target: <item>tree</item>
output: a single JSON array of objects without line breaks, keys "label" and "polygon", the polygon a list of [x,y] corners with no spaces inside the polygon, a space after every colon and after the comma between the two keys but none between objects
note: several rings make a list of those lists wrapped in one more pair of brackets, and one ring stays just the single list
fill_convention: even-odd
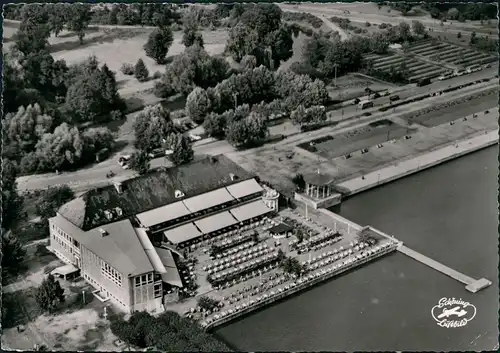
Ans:
[{"label": "tree", "polygon": [[54,277],[52,274],[49,274],[47,278],[43,280],[42,284],[37,289],[35,295],[35,299],[38,305],[42,311],[52,313],[58,307],[60,303],[64,302],[65,298],[64,291],[59,282]]},{"label": "tree", "polygon": [[203,122],[203,127],[206,133],[210,136],[219,139],[223,139],[225,136],[225,130],[227,122],[227,116],[224,114],[218,114],[212,112],[206,116]]},{"label": "tree", "polygon": [[193,13],[189,11],[183,19],[183,35],[182,42],[187,48],[195,44],[195,43],[201,47],[203,47],[204,43],[202,34],[198,32],[198,22]]},{"label": "tree", "polygon": [[66,14],[68,7],[64,4],[51,4],[49,8],[49,16],[48,23],[50,32],[54,33],[56,38],[60,32],[64,29],[64,25],[66,21]]},{"label": "tree", "polygon": [[146,43],[143,47],[145,51],[147,56],[150,57],[156,61],[156,63],[160,64],[164,63],[169,49],[173,41],[173,35],[172,31],[170,27],[162,27],[155,30],[150,34]]},{"label": "tree", "polygon": [[[186,48],[182,54],[176,56],[168,66],[158,86],[164,87],[160,90],[168,94],[181,93],[186,96],[197,86],[206,89],[214,86],[228,77],[230,73],[230,69],[229,65],[223,57],[217,56],[212,57],[199,45],[194,44],[193,46]],[[166,99],[167,95],[160,96]]]},{"label": "tree", "polygon": [[15,234],[10,231],[6,231],[2,229],[2,270],[3,275],[10,274],[15,274],[20,268],[20,264],[23,262],[26,252],[21,244]]},{"label": "tree", "polygon": [[25,156],[23,159],[34,159],[36,171],[51,171],[72,169],[95,161],[95,154],[101,150],[106,149],[110,150],[113,146],[114,139],[110,130],[106,128],[98,128],[88,129],[82,135],[77,127],[70,127],[66,122],[56,127],[53,133],[47,133],[42,136],[35,146],[35,151]]},{"label": "tree", "polygon": [[292,180],[292,182],[296,185],[299,190],[303,190],[304,189],[306,184],[304,178],[302,174],[298,173],[299,174],[296,174]]},{"label": "tree", "polygon": [[77,33],[80,43],[83,44],[83,39],[85,35],[85,31],[89,25],[91,17],[90,8],[90,4],[82,4],[79,3],[75,4],[71,4],[71,6],[68,6],[68,12],[67,25],[69,30]]},{"label": "tree", "polygon": [[203,122],[210,109],[211,103],[207,93],[203,88],[197,87],[187,96],[186,105],[186,112],[195,122],[199,123]]},{"label": "tree", "polygon": [[62,186],[58,186],[50,187],[43,192],[40,198],[36,200],[34,206],[35,206],[36,214],[45,220],[54,216],[59,207],[66,203],[75,197],[74,193],[67,184]]},{"label": "tree", "polygon": [[280,266],[286,274],[287,273],[292,274],[298,276],[300,276],[304,271],[304,269],[297,258],[291,257],[287,257],[281,261]]},{"label": "tree", "polygon": [[167,156],[174,165],[180,165],[190,163],[194,158],[194,152],[192,148],[192,144],[189,138],[180,133],[173,133],[168,136],[166,144],[167,148],[173,152]]},{"label": "tree", "polygon": [[143,175],[147,173],[149,171],[150,165],[150,158],[148,155],[148,153],[142,150],[139,150],[132,154],[129,165],[132,170],[136,171],[139,175]]},{"label": "tree", "polygon": [[134,145],[136,148],[148,152],[152,151],[163,146],[164,142],[170,134],[174,132],[174,126],[170,116],[170,111],[162,106],[160,103],[154,106],[148,106],[137,116],[133,126],[135,138]]},{"label": "tree", "polygon": [[257,113],[252,111],[246,118],[229,122],[226,133],[226,137],[229,143],[237,147],[249,147],[263,140],[268,134],[268,130],[265,118]]},{"label": "tree", "polygon": [[414,20],[413,22],[412,20],[412,29],[414,34],[418,36],[424,36],[426,33],[425,27],[422,23],[422,22]]},{"label": "tree", "polygon": [[452,8],[450,9],[449,9],[447,14],[447,18],[451,20],[457,20],[460,14],[459,10],[456,8]]},{"label": "tree", "polygon": [[15,221],[18,216],[20,201],[17,190],[17,185],[16,181],[17,173],[17,166],[10,160],[6,158],[2,158],[2,173],[1,177],[2,185],[1,183],[2,195],[2,228],[8,229]]},{"label": "tree", "polygon": [[462,36],[461,32],[459,32],[458,31],[457,36],[458,39],[462,38]]},{"label": "tree", "polygon": [[70,70],[72,75],[71,82],[66,95],[65,109],[67,116],[72,118],[73,122],[88,122],[107,121],[111,119],[110,113],[115,110],[124,111],[124,105],[123,101],[119,95],[114,73],[110,71],[105,63],[100,69],[95,61],[91,60],[87,63]]},{"label": "tree", "polygon": [[138,81],[142,82],[146,81],[149,77],[149,72],[147,68],[142,59],[139,59],[136,64],[134,68],[134,75]]},{"label": "tree", "polygon": [[216,300],[207,296],[203,296],[199,297],[197,302],[199,307],[207,311],[211,311],[219,305],[219,301]]}]

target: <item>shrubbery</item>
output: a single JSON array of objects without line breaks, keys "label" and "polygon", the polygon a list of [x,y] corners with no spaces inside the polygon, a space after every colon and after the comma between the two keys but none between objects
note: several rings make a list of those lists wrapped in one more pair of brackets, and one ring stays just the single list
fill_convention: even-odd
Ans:
[{"label": "shrubbery", "polygon": [[125,342],[130,346],[141,348],[152,347],[160,351],[175,352],[191,351],[192,352],[230,352],[229,348],[209,334],[204,331],[196,322],[190,319],[181,317],[176,312],[168,311],[156,317],[154,317],[145,312],[134,312],[128,321],[122,319],[115,316],[111,317],[111,331],[121,340]]}]

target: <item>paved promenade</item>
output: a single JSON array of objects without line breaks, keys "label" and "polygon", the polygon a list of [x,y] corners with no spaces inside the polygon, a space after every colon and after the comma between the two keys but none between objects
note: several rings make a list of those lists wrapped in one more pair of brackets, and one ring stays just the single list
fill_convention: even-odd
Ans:
[{"label": "paved promenade", "polygon": [[417,172],[424,169],[432,167],[436,165],[458,157],[498,143],[499,135],[499,130],[497,129],[492,131],[482,132],[471,137],[457,142],[400,162],[366,174],[366,175],[348,180],[338,184],[338,186],[349,190],[348,195],[352,195],[366,190],[371,188]]}]

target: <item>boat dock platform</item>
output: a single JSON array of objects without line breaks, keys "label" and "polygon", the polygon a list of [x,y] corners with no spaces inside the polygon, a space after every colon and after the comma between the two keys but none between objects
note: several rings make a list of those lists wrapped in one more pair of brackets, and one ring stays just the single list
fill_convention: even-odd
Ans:
[{"label": "boat dock platform", "polygon": [[471,292],[475,293],[493,284],[488,280],[484,278],[477,280],[448,267],[436,261],[401,244],[397,250],[402,253],[444,274],[466,285],[466,289]]}]

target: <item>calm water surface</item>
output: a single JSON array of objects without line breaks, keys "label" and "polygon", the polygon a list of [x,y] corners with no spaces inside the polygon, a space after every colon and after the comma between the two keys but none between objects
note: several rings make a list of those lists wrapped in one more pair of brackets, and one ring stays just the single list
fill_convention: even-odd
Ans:
[{"label": "calm water surface", "polygon": [[[478,278],[486,277],[494,284],[484,291],[474,294],[467,292],[463,285],[399,253],[392,254],[370,265],[328,282],[217,330],[217,334],[236,349],[250,351],[391,350],[445,351],[454,350],[492,350],[498,341],[498,252],[498,224],[497,205],[498,147],[495,146],[356,196],[342,204],[341,215],[361,224],[369,224],[402,240],[410,247],[470,276]],[[432,308],[441,297],[463,298],[477,307],[477,316],[463,328],[442,328],[437,326],[430,313]]]}]

